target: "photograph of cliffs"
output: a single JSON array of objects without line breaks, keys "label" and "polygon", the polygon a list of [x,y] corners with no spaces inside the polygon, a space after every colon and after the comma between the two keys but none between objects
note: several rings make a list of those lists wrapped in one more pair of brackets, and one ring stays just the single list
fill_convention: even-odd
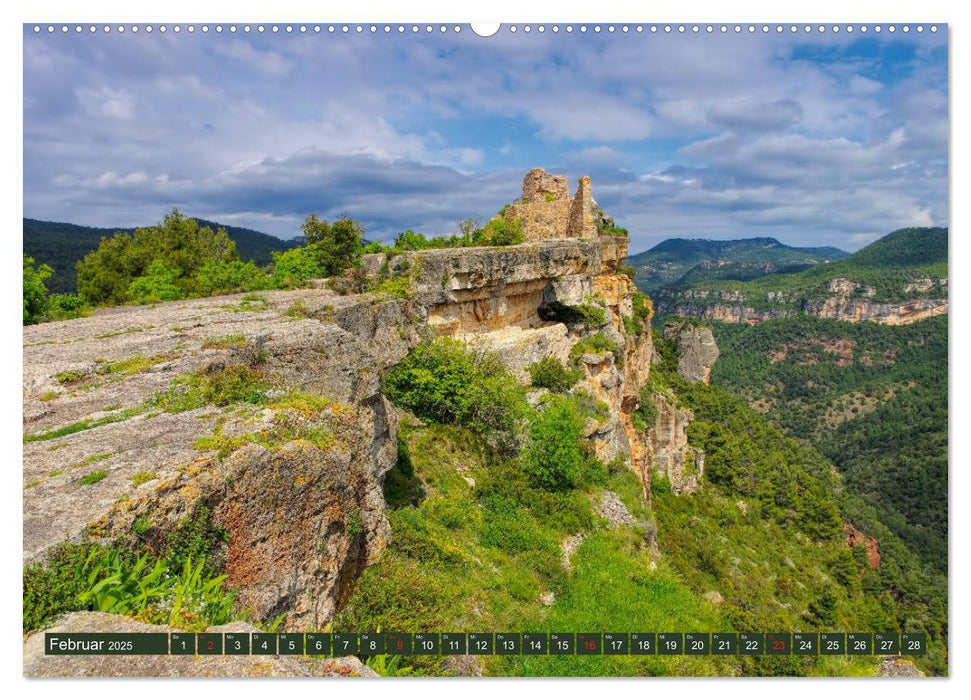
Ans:
[{"label": "photograph of cliffs", "polygon": [[[947,27],[901,35],[651,36],[649,25],[599,32],[508,31],[486,39],[469,31],[316,32],[313,24],[279,37],[254,33],[49,36],[24,26],[23,413],[23,672],[25,676],[452,676],[903,677],[948,675],[948,372]],[[875,633],[924,639],[923,653],[618,653],[433,653],[354,650],[312,654],[56,655],[45,653],[45,635],[140,632],[254,634],[484,633],[502,639],[558,635]],[[198,97],[174,111],[175,85]],[[209,108],[232,101],[233,115]]]}]

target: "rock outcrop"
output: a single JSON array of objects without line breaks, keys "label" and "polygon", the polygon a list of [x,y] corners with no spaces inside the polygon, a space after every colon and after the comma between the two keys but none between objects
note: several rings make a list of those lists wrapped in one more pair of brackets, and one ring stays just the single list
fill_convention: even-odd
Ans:
[{"label": "rock outcrop", "polygon": [[[228,532],[230,544],[224,555],[229,584],[261,620],[288,611],[288,628],[326,623],[364,565],[378,557],[389,537],[381,481],[397,459],[395,413],[380,392],[380,373],[417,343],[420,334],[409,302],[338,296],[323,289],[263,293],[260,301],[245,302],[240,295],[161,304],[154,308],[112,308],[88,318],[24,328],[24,444],[23,551],[25,563],[43,558],[46,550],[58,542],[94,536],[110,539],[131,537],[136,520],[149,538],[162,539],[201,504],[211,511],[215,525]],[[173,404],[183,378],[237,375],[258,379],[269,400],[258,406],[246,402],[181,408]]]},{"label": "rock outcrop", "polygon": [[677,371],[686,381],[694,383],[699,382],[709,383],[711,368],[720,354],[711,329],[685,320],[675,320],[664,324],[664,338],[675,345],[677,356]]},{"label": "rock outcrop", "polygon": [[687,429],[694,417],[693,413],[688,409],[677,406],[670,398],[660,394],[654,394],[652,398],[657,416],[654,425],[647,430],[649,448],[652,455],[655,475],[667,479],[673,492],[678,495],[694,493],[701,486],[705,463],[704,452],[688,444]]},{"label": "rock outcrop", "polygon": [[592,195],[590,178],[586,176],[580,178],[578,188],[573,198],[569,197],[568,181],[564,175],[550,175],[542,168],[535,168],[526,175],[523,182],[522,199],[506,208],[501,216],[509,220],[521,219],[526,242],[532,242],[551,239],[576,238],[594,238],[598,235],[600,216],[596,202]]}]

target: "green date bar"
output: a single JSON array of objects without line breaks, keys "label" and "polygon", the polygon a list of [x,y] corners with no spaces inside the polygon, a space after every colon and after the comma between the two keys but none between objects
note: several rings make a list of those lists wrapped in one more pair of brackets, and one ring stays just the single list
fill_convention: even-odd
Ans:
[{"label": "green date bar", "polygon": [[45,655],[169,655],[168,634],[162,633],[45,633]]}]

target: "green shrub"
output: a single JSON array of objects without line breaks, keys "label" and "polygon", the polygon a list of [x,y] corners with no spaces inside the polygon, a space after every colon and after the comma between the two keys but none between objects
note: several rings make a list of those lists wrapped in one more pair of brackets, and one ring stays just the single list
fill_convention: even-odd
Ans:
[{"label": "green shrub", "polygon": [[510,220],[498,217],[491,220],[483,227],[472,234],[473,245],[480,246],[504,246],[522,244],[525,239],[521,219]]},{"label": "green shrub", "polygon": [[633,415],[637,418],[641,420],[645,428],[638,429],[652,429],[656,423],[658,415],[658,411],[652,397],[653,395],[650,386],[646,385],[640,388],[639,397],[639,404]]},{"label": "green shrub", "polygon": [[273,252],[273,263],[272,286],[279,289],[287,289],[303,287],[309,279],[324,276],[318,263],[317,256],[305,247],[300,247],[281,252]]},{"label": "green shrub", "polygon": [[372,286],[368,291],[379,294],[386,294],[397,298],[404,299],[410,298],[414,296],[415,292],[412,280],[409,276],[400,276],[398,277],[390,277]]},{"label": "green shrub", "polygon": [[308,252],[315,258],[318,267],[325,276],[338,275],[346,269],[358,266],[360,261],[364,229],[360,223],[347,217],[339,218],[332,223],[318,218],[317,214],[310,214],[301,226]]},{"label": "green shrub", "polygon": [[589,353],[602,355],[608,353],[613,353],[616,357],[617,346],[604,332],[599,332],[591,336],[583,339],[576,343],[570,352],[570,359],[574,364],[578,363],[582,356]]},{"label": "green shrub", "polygon": [[195,282],[198,292],[206,296],[264,289],[270,286],[270,281],[264,271],[260,269],[251,261],[244,263],[239,260],[209,260],[202,265],[196,274]]},{"label": "green shrub", "polygon": [[580,441],[585,422],[574,403],[564,398],[554,397],[530,424],[529,431],[530,441],[522,456],[523,467],[533,485],[550,490],[561,490],[575,487],[580,481],[584,464],[584,456],[580,449]]},{"label": "green shrub", "polygon": [[99,545],[64,543],[55,546],[49,551],[45,562],[25,566],[23,570],[23,632],[26,633],[45,626],[55,618],[67,612],[82,610],[85,606],[77,597],[88,588],[87,564],[90,556],[100,549]]},{"label": "green shrub", "polygon": [[554,301],[540,307],[539,314],[542,320],[550,322],[561,322],[569,325],[582,324],[588,328],[600,327],[606,324],[606,311],[602,305],[590,302],[571,306],[558,301]]},{"label": "green shrub", "polygon": [[214,232],[208,227],[200,228],[196,220],[184,217],[176,208],[156,226],[137,229],[133,235],[119,233],[111,238],[102,238],[98,248],[77,263],[77,290],[95,305],[114,304],[136,301],[142,303],[181,298],[199,293],[195,274],[209,261],[226,262],[238,260],[234,242],[222,228]]},{"label": "green shrub", "polygon": [[385,394],[395,403],[412,411],[421,418],[441,423],[462,425],[480,433],[492,431],[511,432],[525,413],[526,405],[523,390],[495,355],[473,353],[462,342],[448,338],[438,338],[421,344],[386,374],[383,384]]},{"label": "green shrub", "polygon": [[90,311],[87,299],[81,294],[56,294],[50,296],[49,316],[50,320],[60,320],[77,318],[89,315]]},{"label": "green shrub", "polygon": [[182,271],[177,268],[169,267],[161,260],[154,260],[146,269],[144,274],[134,279],[129,286],[127,292],[127,298],[140,304],[144,304],[175,300],[182,298],[183,293],[178,284]]},{"label": "green shrub", "polygon": [[47,312],[49,305],[48,290],[44,281],[53,275],[53,269],[49,265],[41,264],[35,268],[33,258],[23,254],[23,325],[39,323]]},{"label": "green shrub", "polygon": [[99,482],[107,477],[107,472],[103,470],[98,470],[88,474],[79,479],[79,484],[84,485],[91,485]]},{"label": "green shrub", "polygon": [[578,369],[569,369],[557,358],[550,356],[530,365],[529,370],[532,386],[550,389],[551,391],[563,393],[572,388],[582,377],[582,372]]}]

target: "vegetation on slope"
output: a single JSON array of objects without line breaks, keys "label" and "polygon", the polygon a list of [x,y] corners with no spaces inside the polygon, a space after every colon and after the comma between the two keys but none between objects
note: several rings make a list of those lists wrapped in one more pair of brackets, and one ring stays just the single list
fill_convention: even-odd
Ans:
[{"label": "vegetation on slope", "polygon": [[[708,483],[694,496],[675,496],[664,480],[654,479],[652,504],[645,503],[637,477],[622,464],[599,465],[571,425],[592,406],[575,391],[525,414],[519,451],[490,444],[489,432],[471,430],[456,419],[440,420],[416,404],[426,423],[406,423],[401,434],[398,464],[385,483],[392,533],[390,546],[375,565],[366,569],[334,622],[333,630],[474,631],[744,631],[925,630],[931,635],[933,653],[922,662],[931,673],[945,671],[946,591],[942,578],[923,573],[912,554],[881,524],[870,507],[841,493],[840,481],[828,461],[812,449],[787,438],[761,415],[719,388],[685,384],[672,371],[671,349],[660,343],[664,361],[653,370],[650,388],[695,411],[690,440],[708,454]],[[869,675],[876,660],[856,657],[774,657],[482,656],[486,675]],[[848,547],[841,528],[846,520],[880,539],[881,567],[871,569],[864,546]],[[634,525],[612,525],[597,513],[604,491],[616,492],[632,516]],[[415,671],[428,674],[451,674],[454,662],[438,657],[416,656],[407,661]],[[431,396],[435,376],[449,376],[455,357],[446,353],[442,372],[423,361],[424,373],[410,375]],[[569,468],[554,481],[542,478],[549,463],[575,465],[580,454],[579,471]],[[534,450],[545,450],[551,461],[535,460]],[[401,401],[400,387],[389,394]]]},{"label": "vegetation on slope", "polygon": [[844,476],[847,488],[876,508],[882,520],[928,562],[941,571],[947,571],[947,439],[948,317],[935,317],[901,327],[800,317],[772,320],[752,326],[740,324],[713,324],[722,355],[712,370],[712,383],[726,387],[760,408],[789,435],[809,441],[834,462]]}]

